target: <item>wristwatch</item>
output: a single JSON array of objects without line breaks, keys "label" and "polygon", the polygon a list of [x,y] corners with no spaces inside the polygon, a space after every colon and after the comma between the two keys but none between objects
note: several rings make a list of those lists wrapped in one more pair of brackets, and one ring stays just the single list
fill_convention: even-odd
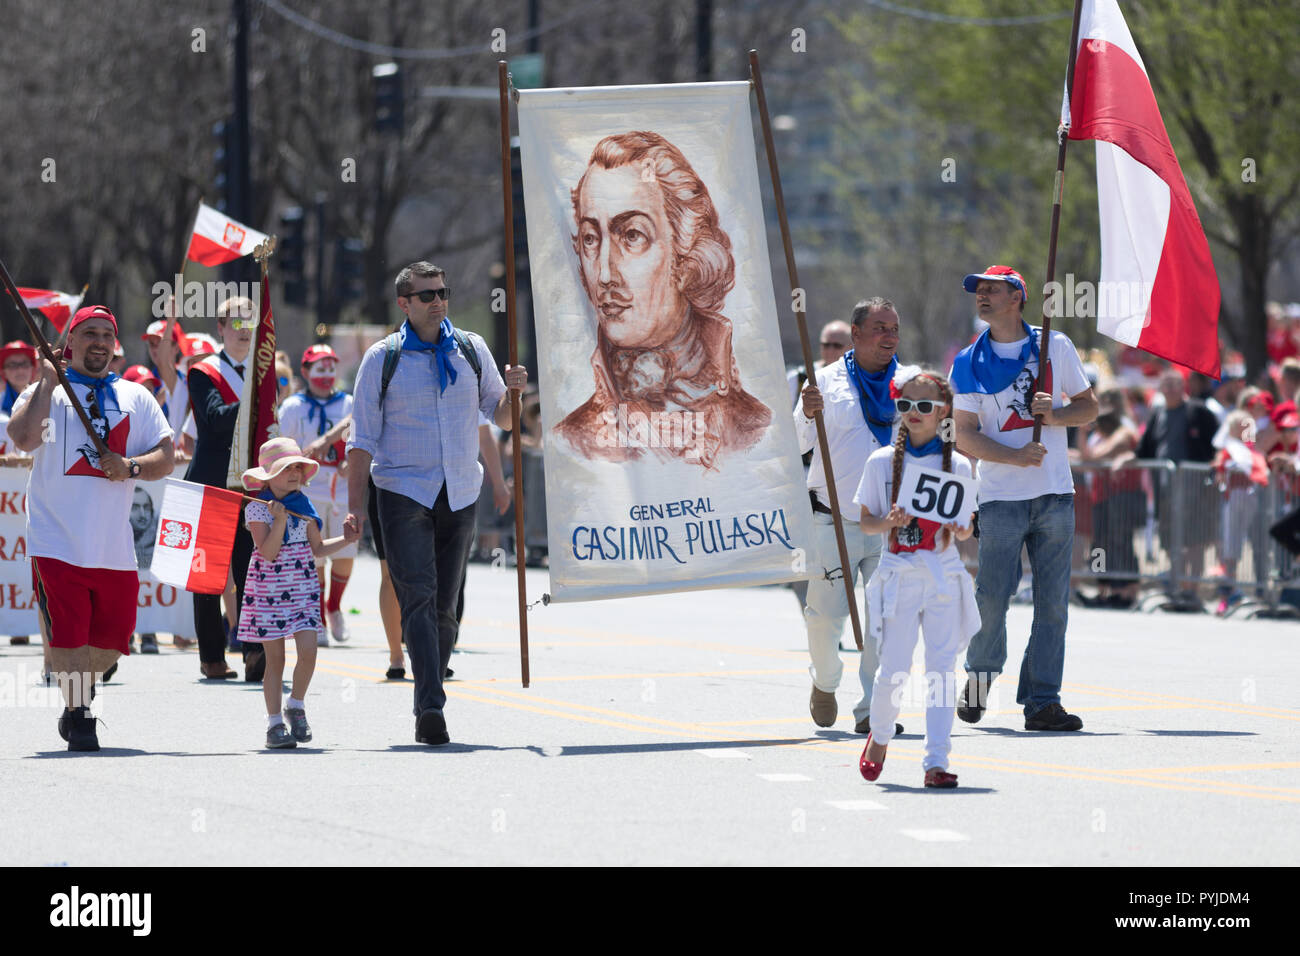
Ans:
[{"label": "wristwatch", "polygon": [[130,477],[134,479],[140,475],[141,471],[141,465],[133,458],[128,460]]}]

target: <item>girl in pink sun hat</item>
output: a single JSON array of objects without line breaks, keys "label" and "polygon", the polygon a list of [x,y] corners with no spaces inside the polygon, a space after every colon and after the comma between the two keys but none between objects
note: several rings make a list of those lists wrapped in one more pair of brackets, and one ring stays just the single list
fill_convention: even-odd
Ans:
[{"label": "girl in pink sun hat", "polygon": [[[320,590],[314,558],[327,557],[356,540],[360,533],[323,540],[320,534],[321,520],[303,489],[320,467],[318,463],[302,455],[298,444],[289,438],[275,438],[264,443],[259,451],[259,467],[249,469],[242,474],[243,485],[260,499],[246,505],[245,517],[254,545],[240,617],[238,640],[264,644],[266,662],[263,688],[268,717],[266,746],[271,749],[291,748],[313,738],[305,713],[305,695],[315,667],[317,633],[321,629]],[[281,684],[285,660],[285,639],[293,637],[297,650],[291,693],[281,716]]]}]

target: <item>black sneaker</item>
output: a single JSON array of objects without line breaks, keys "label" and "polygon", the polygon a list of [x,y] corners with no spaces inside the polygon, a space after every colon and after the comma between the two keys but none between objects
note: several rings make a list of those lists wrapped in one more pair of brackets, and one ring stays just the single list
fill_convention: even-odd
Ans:
[{"label": "black sneaker", "polygon": [[99,751],[100,747],[97,737],[95,724],[97,720],[90,713],[88,707],[82,707],[67,713],[68,721],[68,751],[90,752]]},{"label": "black sneaker", "polygon": [[450,739],[444,717],[438,712],[430,710],[422,713],[417,720],[416,734],[415,738],[417,743],[437,746],[449,743]]},{"label": "black sneaker", "polygon": [[140,635],[140,654],[159,654],[159,648],[155,633],[145,633]]},{"label": "black sneaker", "polygon": [[1059,703],[1051,703],[1025,719],[1025,729],[1032,731],[1044,731],[1065,732],[1082,730],[1083,725],[1082,720],[1077,716],[1067,713]]},{"label": "black sneaker", "polygon": [[[984,683],[982,695],[980,691],[980,681],[973,671],[971,672],[958,700],[956,707],[956,716],[965,722],[974,724],[980,721],[986,709],[988,694],[988,683]],[[975,697],[975,703],[971,703],[971,696]],[[972,696],[972,687],[974,691]]]},{"label": "black sneaker", "polygon": [[[870,717],[858,722],[855,726],[855,734],[862,735],[867,735],[871,733],[870,722]],[[895,723],[895,735],[901,735],[904,731],[902,723]]]},{"label": "black sneaker", "polygon": [[60,716],[58,722],[58,731],[61,737],[65,742],[69,742],[69,737],[74,712],[66,708]]}]

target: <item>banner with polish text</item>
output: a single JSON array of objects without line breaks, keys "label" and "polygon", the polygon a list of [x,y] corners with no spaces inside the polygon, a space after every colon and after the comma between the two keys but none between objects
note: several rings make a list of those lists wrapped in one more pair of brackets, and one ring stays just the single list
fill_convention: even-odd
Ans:
[{"label": "banner with polish text", "polygon": [[518,118],[538,356],[552,599],[574,601],[807,579],[813,522],[794,432],[768,254],[747,82],[519,91]]},{"label": "banner with polish text", "polygon": [[[33,645],[40,642],[31,566],[27,555],[25,507],[27,487],[31,472],[29,465],[0,467],[0,635],[30,635]],[[135,545],[139,579],[136,633],[161,633],[194,638],[193,601],[184,591],[162,582],[149,571],[157,539],[163,491],[167,479],[136,482],[130,517],[130,526]],[[179,465],[176,473],[184,475],[186,465]]]}]

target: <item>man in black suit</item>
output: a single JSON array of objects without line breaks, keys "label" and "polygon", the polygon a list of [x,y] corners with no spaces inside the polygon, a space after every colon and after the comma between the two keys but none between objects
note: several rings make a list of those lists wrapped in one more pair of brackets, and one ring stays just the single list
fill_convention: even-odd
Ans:
[{"label": "man in black suit", "polygon": [[[226,300],[218,309],[217,329],[224,348],[192,366],[186,376],[197,435],[194,454],[185,479],[213,487],[226,488],[239,402],[258,312],[249,298],[239,297]],[[194,594],[194,614],[203,676],[223,680],[238,676],[225,662],[226,639],[222,624],[221,595]],[[231,563],[240,608],[243,600],[244,581],[253,549],[252,538],[241,520],[237,526]],[[261,647],[254,646],[244,648],[245,681],[261,681],[265,663]]]}]

